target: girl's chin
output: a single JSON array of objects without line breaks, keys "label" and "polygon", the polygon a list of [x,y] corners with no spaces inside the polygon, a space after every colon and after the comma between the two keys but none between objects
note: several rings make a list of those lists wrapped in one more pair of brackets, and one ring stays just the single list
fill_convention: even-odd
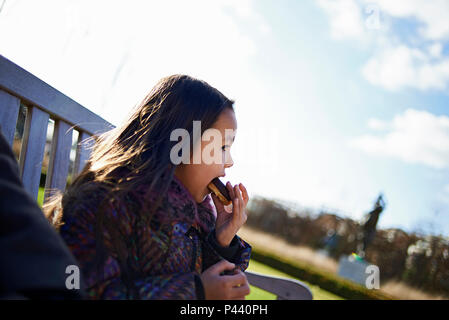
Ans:
[{"label": "girl's chin", "polygon": [[211,190],[210,189],[206,187],[205,191],[204,192],[204,199],[209,195],[211,194]]},{"label": "girl's chin", "polygon": [[203,191],[199,198],[197,199],[196,199],[198,203],[200,203],[204,201],[211,192],[207,187],[203,190]]}]

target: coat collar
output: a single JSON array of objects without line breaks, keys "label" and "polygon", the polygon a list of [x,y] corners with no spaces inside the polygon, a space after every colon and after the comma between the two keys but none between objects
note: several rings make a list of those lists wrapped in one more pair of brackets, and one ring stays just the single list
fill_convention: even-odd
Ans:
[{"label": "coat collar", "polygon": [[[187,223],[189,226],[193,226],[206,233],[210,232],[215,228],[216,214],[216,210],[213,204],[211,196],[207,195],[203,202],[197,204],[192,195],[181,181],[177,178],[174,174],[167,191],[164,195],[163,194],[161,205],[155,214],[157,220],[166,223],[171,223],[175,221]],[[148,192],[148,186],[139,189],[144,191],[143,194],[139,192],[142,196],[147,207],[152,205],[160,195],[157,189],[150,192]]]},{"label": "coat collar", "polygon": [[179,205],[180,212],[183,212],[188,223],[201,228],[203,232],[209,233],[215,228],[216,212],[214,205],[213,207],[211,196],[207,195],[205,199],[201,203],[197,203],[194,199],[192,195],[181,181],[174,175],[168,193],[168,198],[175,206]]}]

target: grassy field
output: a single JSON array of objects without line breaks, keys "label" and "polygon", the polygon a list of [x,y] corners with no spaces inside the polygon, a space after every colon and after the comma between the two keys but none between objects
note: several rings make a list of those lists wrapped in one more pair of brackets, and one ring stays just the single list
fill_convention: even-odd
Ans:
[{"label": "grassy field", "polygon": [[[294,278],[286,274],[258,262],[254,260],[251,260],[247,271],[251,271],[264,274],[294,279]],[[301,281],[307,285],[311,290],[315,300],[344,300],[342,298],[320,288],[320,287],[312,285],[299,279],[296,279]],[[273,300],[277,298],[272,294],[264,290],[251,286],[251,293],[247,296],[247,300]]]},{"label": "grassy field", "polygon": [[39,188],[38,193],[38,197],[37,201],[39,206],[42,207],[44,196],[44,188],[40,187]]}]

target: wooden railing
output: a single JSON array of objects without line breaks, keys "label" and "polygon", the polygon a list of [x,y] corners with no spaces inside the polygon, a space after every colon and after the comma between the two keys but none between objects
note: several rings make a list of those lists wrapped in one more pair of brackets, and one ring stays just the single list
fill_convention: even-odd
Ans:
[{"label": "wooden railing", "polygon": [[114,126],[41,80],[2,56],[0,56],[0,127],[11,146],[13,142],[20,105],[22,103],[27,106],[27,113],[25,122],[19,161],[20,172],[24,186],[34,199],[37,199],[45,148],[48,123],[50,118],[54,120],[54,129],[45,186],[46,190],[57,189],[63,191],[66,185],[68,175],[70,154],[73,130],[77,129],[79,133],[73,174],[77,174],[82,168],[89,155],[89,151],[86,144],[80,142],[95,134],[99,134],[114,128]]},{"label": "wooden railing", "polygon": [[[49,190],[65,191],[69,168],[73,129],[79,132],[75,159],[72,174],[76,175],[83,167],[89,156],[89,150],[86,144],[81,142],[93,135],[100,134],[114,128],[114,126],[27,71],[0,55],[0,128],[10,144],[13,144],[19,111],[21,103],[27,106],[27,112],[25,122],[19,161],[20,172],[24,186],[33,198],[37,199],[45,148],[48,123],[50,118],[55,121],[49,161],[45,185],[46,198]],[[250,284],[275,294],[278,299],[291,299],[308,300],[312,299],[312,294],[308,287],[299,281],[284,278],[274,277],[246,271]]]}]

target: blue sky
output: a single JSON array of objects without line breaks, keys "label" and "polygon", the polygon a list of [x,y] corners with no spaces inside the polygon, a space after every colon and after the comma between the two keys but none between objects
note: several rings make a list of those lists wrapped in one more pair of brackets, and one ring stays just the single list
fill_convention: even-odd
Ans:
[{"label": "blue sky", "polygon": [[161,77],[175,73],[186,73],[205,80],[236,101],[238,132],[232,153],[236,164],[226,173],[230,181],[244,183],[251,194],[292,201],[314,209],[327,208],[359,220],[371,207],[378,193],[384,192],[388,207],[380,219],[381,228],[398,227],[410,231],[421,229],[449,235],[449,45],[449,4],[439,1],[364,1],[360,0],[276,1],[165,1],[161,3],[145,1],[45,1],[7,0],[0,16],[0,53],[116,125],[123,121],[131,109]]}]

